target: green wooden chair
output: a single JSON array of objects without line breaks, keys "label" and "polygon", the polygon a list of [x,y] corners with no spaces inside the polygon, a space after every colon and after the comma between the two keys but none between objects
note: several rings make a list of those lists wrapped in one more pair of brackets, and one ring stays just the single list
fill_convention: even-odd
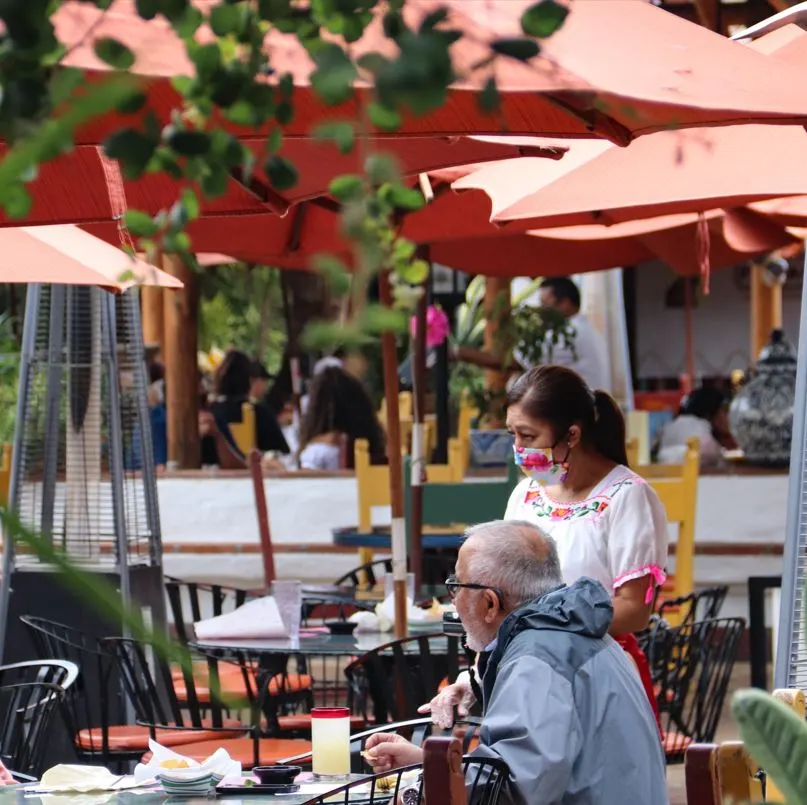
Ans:
[{"label": "green wooden chair", "polygon": [[[524,477],[512,462],[508,467],[508,476],[500,481],[467,481],[448,483],[426,483],[423,488],[423,532],[427,535],[424,541],[424,554],[434,554],[444,559],[454,558],[461,544],[464,530],[470,525],[503,518],[510,495],[516,484]],[[410,551],[415,537],[412,532],[411,507],[411,457],[404,458],[404,499],[408,544]],[[430,557],[426,556],[428,565]]]}]

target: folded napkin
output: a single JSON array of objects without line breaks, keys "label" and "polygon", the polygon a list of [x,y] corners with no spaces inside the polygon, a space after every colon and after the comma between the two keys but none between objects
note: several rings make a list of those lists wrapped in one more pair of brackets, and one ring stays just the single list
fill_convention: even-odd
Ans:
[{"label": "folded napkin", "polygon": [[[442,621],[442,609],[437,601],[433,600],[432,606],[428,609],[422,609],[414,605],[413,601],[407,597],[407,621],[410,623],[437,623]],[[395,618],[395,610],[394,593],[385,599],[382,603],[377,606],[376,611],[380,618],[385,618],[394,624]]]},{"label": "folded napkin", "polygon": [[[208,773],[219,779],[227,777],[241,777],[242,769],[240,762],[233,760],[224,748],[219,748],[201,764],[191,758],[179,754],[150,739],[149,746],[152,756],[147,764],[138,763],[134,771],[134,779],[142,784],[153,781],[163,770],[175,778],[187,776],[189,780]],[[172,761],[171,768],[167,768],[162,765]],[[183,767],[177,767],[177,763],[185,763]]]},{"label": "folded napkin", "polygon": [[247,603],[232,612],[194,623],[195,634],[198,640],[268,638],[266,639],[288,637],[288,631],[284,625],[274,598],[269,595]]},{"label": "folded napkin", "polygon": [[135,788],[143,784],[130,775],[117,775],[102,767],[82,765],[59,764],[46,771],[39,783],[26,790],[47,793],[79,793],[116,791]]}]

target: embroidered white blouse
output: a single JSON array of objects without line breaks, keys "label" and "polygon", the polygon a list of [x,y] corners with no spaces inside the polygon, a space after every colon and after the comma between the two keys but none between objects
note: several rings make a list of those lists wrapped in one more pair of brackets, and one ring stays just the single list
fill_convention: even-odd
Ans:
[{"label": "embroidered white blouse", "polygon": [[[656,585],[664,582],[668,542],[668,525],[665,509],[655,492],[644,479],[624,466],[616,466],[584,500],[568,504],[552,501],[541,485],[527,478],[514,489],[507,506],[505,519],[529,521],[540,527],[556,541],[564,582],[571,583],[584,575],[596,579],[608,590],[614,590],[628,581],[651,574]],[[651,585],[649,597],[654,593]]]}]

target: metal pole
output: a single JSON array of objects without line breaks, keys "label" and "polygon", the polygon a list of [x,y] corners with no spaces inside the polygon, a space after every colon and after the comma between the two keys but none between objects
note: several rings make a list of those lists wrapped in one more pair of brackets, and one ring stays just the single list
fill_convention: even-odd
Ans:
[{"label": "metal pole", "polygon": [[[397,640],[407,637],[407,598],[406,584],[407,562],[406,527],[404,508],[399,401],[398,367],[395,334],[386,331],[382,336],[382,356],[387,418],[387,449],[389,469],[391,509],[392,518],[391,533],[395,613],[395,632]],[[380,302],[387,307],[392,306],[392,295],[388,276],[386,272],[379,277]]]},{"label": "metal pole", "polygon": [[[798,590],[804,582],[799,569],[805,557],[801,555],[805,548],[807,501],[807,474],[805,468],[807,445],[804,438],[807,434],[807,252],[805,252],[805,276],[803,281],[795,395],[793,413],[792,436],[783,566],[781,601],[777,650],[774,671],[774,688],[784,688],[792,686],[795,678],[794,664],[798,654],[798,647],[804,636],[798,632],[804,625],[804,590]],[[797,605],[803,608],[797,618],[795,610]]]},{"label": "metal pole", "polygon": [[42,536],[52,543],[60,440],[59,436],[60,418],[59,414],[62,394],[62,369],[66,306],[66,286],[52,285],[50,289],[50,300],[45,415],[45,434],[43,465],[43,481],[41,522]]},{"label": "metal pole", "polygon": [[[25,466],[23,451],[26,433],[26,413],[29,400],[30,374],[35,352],[39,309],[42,293],[42,285],[30,285],[26,297],[26,306],[21,353],[15,428],[11,466],[11,473],[8,506],[9,510],[18,512],[22,490],[22,476]],[[4,526],[3,531],[3,575],[0,584],[0,657],[4,657],[4,646],[13,580],[12,576],[14,564],[14,545],[7,530]]]}]

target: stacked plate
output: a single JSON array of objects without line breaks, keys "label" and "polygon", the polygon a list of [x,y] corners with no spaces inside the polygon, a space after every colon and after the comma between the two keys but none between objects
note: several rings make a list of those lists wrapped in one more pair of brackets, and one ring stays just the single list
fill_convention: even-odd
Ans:
[{"label": "stacked plate", "polygon": [[202,771],[197,769],[163,771],[156,777],[167,794],[174,796],[207,796],[220,780],[215,775],[208,771]]}]

